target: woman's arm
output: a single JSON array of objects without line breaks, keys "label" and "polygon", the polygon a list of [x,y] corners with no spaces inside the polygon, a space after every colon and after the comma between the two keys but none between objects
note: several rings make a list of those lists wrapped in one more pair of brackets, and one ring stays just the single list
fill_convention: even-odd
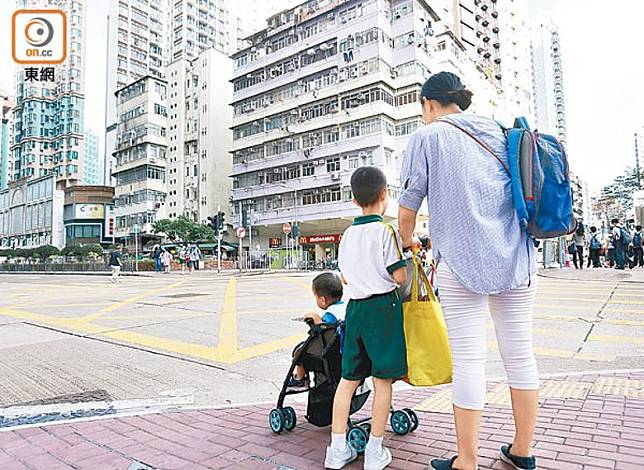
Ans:
[{"label": "woman's arm", "polygon": [[402,243],[404,249],[416,246],[416,247],[420,247],[420,242],[413,239],[413,234],[415,230],[416,224],[417,212],[400,205],[399,204],[398,219],[398,228]]},{"label": "woman's arm", "polygon": [[422,133],[416,132],[409,139],[401,167],[400,181],[401,185],[401,193],[399,199],[398,226],[403,248],[420,247],[418,240],[412,240],[413,234],[415,230],[417,213],[426,197],[428,190],[428,170],[425,147]]}]

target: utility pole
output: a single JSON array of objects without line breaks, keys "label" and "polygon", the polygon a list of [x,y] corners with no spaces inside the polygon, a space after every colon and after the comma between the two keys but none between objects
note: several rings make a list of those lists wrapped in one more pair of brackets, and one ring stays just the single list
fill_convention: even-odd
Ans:
[{"label": "utility pole", "polygon": [[[221,231],[219,223],[217,223],[217,238],[218,242],[217,263],[217,270],[219,274],[221,271]],[[218,217],[221,210],[221,207],[219,203],[218,206]]]},{"label": "utility pole", "polygon": [[248,212],[248,219],[249,241],[249,256],[250,264],[248,267],[249,270],[252,270],[253,260],[252,254],[253,250],[252,237],[252,227],[253,223],[252,216],[253,218],[252,211],[249,207]]},{"label": "utility pole", "polygon": [[641,174],[639,156],[638,144],[639,136],[637,132],[636,131],[634,135],[635,139],[635,152],[636,168],[636,172],[638,188],[642,189],[641,188]]}]

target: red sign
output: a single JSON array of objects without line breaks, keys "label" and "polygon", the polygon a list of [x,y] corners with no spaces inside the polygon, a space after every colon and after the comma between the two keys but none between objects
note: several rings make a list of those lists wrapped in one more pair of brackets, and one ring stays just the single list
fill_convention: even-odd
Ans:
[{"label": "red sign", "polygon": [[270,238],[269,241],[269,247],[272,248],[279,248],[281,245],[281,238]]},{"label": "red sign", "polygon": [[332,243],[339,243],[341,239],[341,234],[333,234],[329,235],[323,235],[307,236],[303,236],[299,238],[299,244],[309,244]]},{"label": "red sign", "polygon": [[237,237],[241,239],[245,237],[245,228],[243,227],[238,227],[236,231]]},{"label": "red sign", "polygon": [[288,223],[284,223],[283,226],[283,233],[287,235],[291,233],[291,225]]}]

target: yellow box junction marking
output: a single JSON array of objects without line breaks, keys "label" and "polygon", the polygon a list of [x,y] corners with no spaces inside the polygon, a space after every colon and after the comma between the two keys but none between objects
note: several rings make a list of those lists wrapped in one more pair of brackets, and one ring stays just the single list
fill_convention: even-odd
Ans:
[{"label": "yellow box junction marking", "polygon": [[[106,315],[121,307],[135,302],[149,296],[177,287],[186,281],[181,281],[165,287],[152,289],[112,304],[92,314],[77,318],[53,318],[49,316],[35,313],[17,310],[5,307],[0,307],[0,315],[36,322],[48,325],[66,328],[90,335],[94,335],[109,338],[134,344],[189,356],[224,363],[234,363],[260,356],[282,349],[292,347],[304,338],[306,334],[299,334],[239,349],[236,304],[236,278],[230,278],[226,291],[219,334],[219,343],[216,347],[165,338],[127,330],[117,330],[109,326],[92,324],[92,321],[100,318],[107,319],[135,318],[131,316]],[[208,316],[212,314],[205,313],[198,316]]]}]

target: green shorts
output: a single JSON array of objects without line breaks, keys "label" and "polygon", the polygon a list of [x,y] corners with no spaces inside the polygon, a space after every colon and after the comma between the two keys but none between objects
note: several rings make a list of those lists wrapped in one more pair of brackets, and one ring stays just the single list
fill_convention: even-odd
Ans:
[{"label": "green shorts", "polygon": [[360,300],[350,300],[347,306],[342,361],[342,377],[347,380],[355,381],[364,379],[370,376],[383,379],[395,379],[405,376],[407,372],[406,350],[403,323],[402,302],[395,291],[387,294],[373,296],[369,298]]}]

